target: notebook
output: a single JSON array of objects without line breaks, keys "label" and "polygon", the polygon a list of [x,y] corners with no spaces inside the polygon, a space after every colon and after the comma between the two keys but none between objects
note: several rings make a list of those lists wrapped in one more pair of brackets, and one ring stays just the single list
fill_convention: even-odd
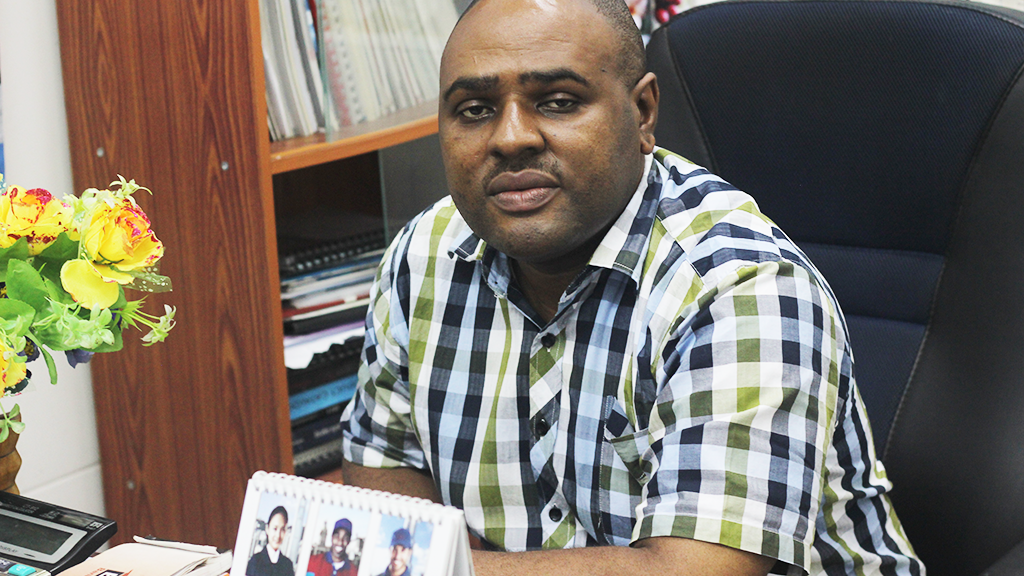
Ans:
[{"label": "notebook", "polygon": [[342,563],[338,572],[360,576],[398,575],[413,576],[473,576],[473,571],[465,518],[462,510],[420,499],[283,474],[258,471],[248,481],[234,553],[230,576],[259,576],[270,573],[320,576],[319,571],[330,562]]}]

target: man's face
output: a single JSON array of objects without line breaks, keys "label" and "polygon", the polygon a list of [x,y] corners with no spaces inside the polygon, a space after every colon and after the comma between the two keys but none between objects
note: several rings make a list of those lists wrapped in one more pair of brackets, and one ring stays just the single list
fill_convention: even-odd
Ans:
[{"label": "man's face", "polygon": [[440,137],[448,182],[455,203],[471,228],[491,245],[518,260],[552,267],[585,262],[634,192],[642,176],[643,154],[652,151],[654,140],[644,122],[648,113],[656,116],[656,84],[652,111],[645,111],[640,89],[622,79],[617,53],[620,48],[612,28],[587,0],[488,0],[470,11],[452,34],[441,63]]},{"label": "man's face", "polygon": [[409,563],[412,552],[411,548],[407,548],[403,545],[395,544],[391,549],[390,575],[398,576],[404,573]]},{"label": "man's face", "polygon": [[282,514],[276,514],[269,519],[266,530],[268,538],[268,546],[274,550],[278,550],[282,545],[286,529],[286,522]]},{"label": "man's face", "polygon": [[347,557],[347,553],[346,551],[350,541],[350,536],[347,530],[339,529],[333,533],[332,538],[331,554],[334,561],[339,562],[344,561]]}]

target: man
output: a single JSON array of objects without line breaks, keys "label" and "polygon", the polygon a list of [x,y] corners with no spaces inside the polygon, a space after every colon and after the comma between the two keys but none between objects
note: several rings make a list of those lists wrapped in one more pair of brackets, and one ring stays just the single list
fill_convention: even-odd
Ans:
[{"label": "man", "polygon": [[408,576],[410,573],[410,563],[412,552],[412,541],[411,534],[406,528],[400,528],[393,533],[391,541],[391,558],[387,567],[381,576]]},{"label": "man", "polygon": [[265,530],[267,537],[267,544],[261,551],[250,558],[245,572],[247,576],[294,576],[294,568],[290,559],[281,552],[281,547],[287,530],[288,520],[287,510],[282,506],[277,506],[271,512],[266,525]]},{"label": "man", "polygon": [[306,571],[316,576],[356,576],[357,568],[348,558],[347,549],[351,540],[352,522],[346,518],[341,518],[335,523],[332,534],[330,549],[322,554],[311,557]]},{"label": "man", "polygon": [[681,574],[922,573],[885,494],[890,487],[872,450],[866,415],[856,390],[844,321],[829,288],[804,256],[746,195],[699,167],[654,146],[658,93],[656,77],[646,72],[641,40],[621,0],[482,0],[471,5],[451,35],[441,62],[440,139],[451,194],[412,221],[391,246],[380,271],[366,337],[366,366],[345,427],[346,482],[440,500],[463,508],[471,531],[490,551],[473,552],[477,574],[677,573]]}]

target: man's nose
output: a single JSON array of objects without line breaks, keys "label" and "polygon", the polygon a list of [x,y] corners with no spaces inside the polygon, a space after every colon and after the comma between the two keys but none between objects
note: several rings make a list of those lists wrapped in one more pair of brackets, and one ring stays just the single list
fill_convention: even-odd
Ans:
[{"label": "man's nose", "polygon": [[503,106],[499,111],[490,140],[490,145],[492,152],[503,157],[514,157],[525,152],[535,153],[545,148],[545,139],[530,109],[516,102],[512,102]]}]

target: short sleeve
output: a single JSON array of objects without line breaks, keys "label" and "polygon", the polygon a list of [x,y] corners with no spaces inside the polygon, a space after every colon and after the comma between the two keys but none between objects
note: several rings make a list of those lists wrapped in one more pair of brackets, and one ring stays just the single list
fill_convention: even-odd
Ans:
[{"label": "short sleeve", "polygon": [[847,352],[844,328],[828,294],[807,268],[781,260],[751,264],[730,274],[697,301],[665,343],[656,370],[658,393],[650,419],[646,466],[653,471],[643,491],[632,540],[655,536],[679,536],[717,543],[775,558],[808,571],[822,488],[825,457],[830,444],[840,374]]},{"label": "short sleeve", "polygon": [[344,459],[362,466],[381,468],[410,467],[420,469],[427,469],[426,459],[412,422],[407,360],[407,321],[401,299],[401,286],[408,283],[407,273],[403,276],[401,262],[407,235],[403,234],[394,241],[383,259],[371,292],[371,306],[366,319],[365,337],[356,393],[342,416]]}]

